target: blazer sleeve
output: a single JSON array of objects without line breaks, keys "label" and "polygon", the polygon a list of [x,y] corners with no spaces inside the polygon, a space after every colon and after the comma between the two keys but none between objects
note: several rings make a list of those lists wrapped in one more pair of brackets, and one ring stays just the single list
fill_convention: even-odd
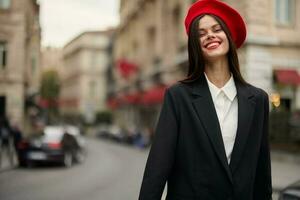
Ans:
[{"label": "blazer sleeve", "polygon": [[268,139],[269,131],[269,103],[268,96],[264,91],[264,114],[263,133],[262,138],[259,155],[257,165],[255,181],[254,188],[254,198],[252,199],[263,200],[271,200],[272,198],[272,189],[271,172],[271,168],[270,151]]},{"label": "blazer sleeve", "polygon": [[178,127],[178,121],[175,110],[174,100],[168,88],[165,94],[164,100],[162,108],[156,128],[154,138],[149,155],[147,161],[145,169],[142,183],[139,196],[139,200],[160,200],[163,192],[164,187],[172,168],[175,156],[175,152],[176,148]]}]

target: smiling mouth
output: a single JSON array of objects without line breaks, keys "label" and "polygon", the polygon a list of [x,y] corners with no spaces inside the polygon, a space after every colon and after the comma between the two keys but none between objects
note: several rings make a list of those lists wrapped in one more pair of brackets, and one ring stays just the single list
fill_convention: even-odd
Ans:
[{"label": "smiling mouth", "polygon": [[220,46],[221,42],[215,41],[216,42],[211,42],[205,45],[204,47],[207,49],[214,49]]}]

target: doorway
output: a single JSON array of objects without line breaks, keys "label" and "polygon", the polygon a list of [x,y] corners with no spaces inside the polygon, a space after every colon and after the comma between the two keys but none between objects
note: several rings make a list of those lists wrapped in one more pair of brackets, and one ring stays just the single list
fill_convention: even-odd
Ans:
[{"label": "doorway", "polygon": [[0,96],[0,118],[2,118],[6,116],[6,97],[4,96]]}]

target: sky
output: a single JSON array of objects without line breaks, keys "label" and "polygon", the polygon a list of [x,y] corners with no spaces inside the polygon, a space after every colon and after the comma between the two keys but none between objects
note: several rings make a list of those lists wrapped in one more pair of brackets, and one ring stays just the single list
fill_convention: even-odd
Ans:
[{"label": "sky", "polygon": [[71,40],[81,33],[85,31],[96,30],[104,30],[110,27],[118,25],[119,21],[119,0],[39,0],[40,8],[40,20],[42,31],[42,46],[62,47]]}]

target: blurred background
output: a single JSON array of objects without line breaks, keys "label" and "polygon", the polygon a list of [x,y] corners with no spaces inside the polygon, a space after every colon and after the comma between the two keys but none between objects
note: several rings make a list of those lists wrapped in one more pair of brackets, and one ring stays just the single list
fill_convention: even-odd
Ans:
[{"label": "blurred background", "polygon": [[[183,23],[187,9],[195,0],[65,0],[0,0],[0,155],[0,199],[6,200],[25,199],[78,199],[128,200],[137,199],[146,160],[166,88],[186,76],[188,64],[187,39]],[[270,106],[270,136],[274,198],[277,199],[281,190],[300,179],[300,18],[300,0],[223,0],[239,11],[247,23],[248,33],[245,44],[238,51],[243,76],[250,83],[265,90],[269,94]]]}]

